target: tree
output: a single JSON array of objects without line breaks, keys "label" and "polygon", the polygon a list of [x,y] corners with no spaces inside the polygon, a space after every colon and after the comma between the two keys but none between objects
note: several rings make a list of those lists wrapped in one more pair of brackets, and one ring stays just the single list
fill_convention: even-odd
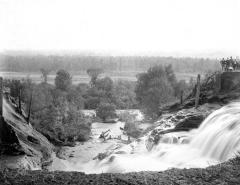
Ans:
[{"label": "tree", "polygon": [[[21,98],[24,103],[22,104],[28,114],[27,121],[31,123],[35,129],[36,129],[48,138],[52,142],[55,144],[70,144],[75,141],[84,141],[88,139],[90,135],[91,130],[91,126],[89,118],[85,118],[81,111],[82,106],[83,108],[83,99],[80,91],[74,85],[70,87],[65,91],[54,87],[54,85],[46,83],[34,84],[28,79],[20,81],[4,80],[4,86],[9,88],[13,96],[14,94],[16,99],[19,98],[18,90],[21,86],[22,91]],[[29,116],[31,111],[31,117]]]},{"label": "tree", "polygon": [[174,88],[174,94],[176,97],[180,97],[182,91],[183,92],[188,92],[189,86],[186,82],[185,80],[181,80],[177,82]]},{"label": "tree", "polygon": [[72,82],[72,78],[68,72],[62,69],[58,71],[55,79],[55,84],[56,88],[61,90],[65,91],[71,86]]},{"label": "tree", "polygon": [[96,82],[96,86],[98,93],[99,97],[101,100],[99,101],[106,102],[112,102],[110,103],[114,102],[113,97],[114,99],[113,92],[113,82],[111,78],[109,77],[104,77],[106,78],[98,79]]},{"label": "tree", "polygon": [[74,87],[71,87],[68,91],[67,96],[66,94],[67,100],[68,102],[76,106],[79,111],[81,109],[84,108],[84,100],[80,91],[76,90],[78,89]]},{"label": "tree", "polygon": [[154,119],[158,117],[159,115],[159,107],[164,104],[174,99],[173,93],[174,93],[173,87],[171,85],[164,69],[162,66],[155,66],[151,68],[145,73],[143,73],[138,76],[138,78],[135,90],[136,96],[136,98],[139,104],[142,108],[144,113]]},{"label": "tree", "polygon": [[99,68],[89,68],[87,71],[87,73],[90,77],[91,79],[90,84],[91,86],[95,86],[98,76],[103,73],[103,69]]},{"label": "tree", "polygon": [[42,74],[43,83],[47,83],[48,77],[49,74],[51,70],[50,69],[46,69],[42,68],[40,70]]},{"label": "tree", "polygon": [[96,115],[100,118],[101,118],[104,123],[107,119],[111,119],[116,117],[116,112],[115,108],[116,108],[114,104],[108,103],[103,103],[103,102],[97,107],[96,111]]},{"label": "tree", "polygon": [[96,82],[96,87],[100,90],[102,90],[106,92],[109,92],[113,90],[113,82],[111,78],[109,77],[104,77],[106,78],[98,79]]},{"label": "tree", "polygon": [[113,92],[115,101],[114,103],[115,103],[118,109],[131,109],[136,108],[136,96],[134,91],[135,87],[135,82],[125,81],[116,81],[118,82],[114,83],[114,88]]},{"label": "tree", "polygon": [[171,64],[170,64],[166,66],[165,65],[165,69],[166,75],[168,79],[168,81],[172,84],[173,88],[177,82],[176,76],[174,72]]},{"label": "tree", "polygon": [[106,78],[98,79],[97,79],[94,86],[92,86],[89,88],[84,96],[85,100],[85,107],[88,109],[96,109],[101,101],[102,102],[114,103],[113,88],[113,81],[108,77],[104,77]]}]

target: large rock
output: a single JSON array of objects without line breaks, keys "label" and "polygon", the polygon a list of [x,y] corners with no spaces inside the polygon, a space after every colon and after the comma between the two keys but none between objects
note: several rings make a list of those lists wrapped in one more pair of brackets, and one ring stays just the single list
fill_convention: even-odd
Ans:
[{"label": "large rock", "polygon": [[151,150],[154,145],[158,144],[163,135],[166,134],[173,132],[185,131],[189,131],[189,130],[198,128],[204,119],[212,112],[221,107],[217,104],[205,104],[203,105],[202,105],[196,109],[195,108],[185,109],[172,113],[167,114],[161,117],[157,123],[156,122],[157,126],[150,133],[146,143],[147,150]]},{"label": "large rock", "polygon": [[221,75],[221,90],[224,91],[230,91],[239,87],[240,85],[240,72],[223,72]]},{"label": "large rock", "polygon": [[[52,153],[54,148],[52,144],[41,134],[34,129],[31,125],[27,123],[23,115],[16,112],[14,103],[11,101],[10,97],[5,97],[3,100],[3,117],[1,118],[0,125],[1,129],[0,136],[0,153],[3,156],[10,156],[5,159],[5,163],[1,163],[8,167],[6,160],[10,162],[15,160],[19,163],[28,163],[29,165],[34,164],[34,167],[27,167],[34,170],[35,168],[40,169],[46,165],[52,162]],[[17,168],[20,166],[16,164],[15,167]],[[14,164],[9,166],[14,167]]]}]

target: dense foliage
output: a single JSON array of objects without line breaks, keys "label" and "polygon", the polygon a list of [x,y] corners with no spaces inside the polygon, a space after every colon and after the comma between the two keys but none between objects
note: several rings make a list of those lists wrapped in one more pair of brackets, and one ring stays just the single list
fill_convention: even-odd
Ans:
[{"label": "dense foliage", "polygon": [[137,104],[135,92],[134,92],[136,84],[135,82],[127,81],[118,81],[114,83],[114,87],[113,92],[114,96],[115,100],[114,98],[115,105],[116,105],[118,109],[135,109],[139,106]]},{"label": "dense foliage", "polygon": [[63,70],[59,70],[56,75],[55,82],[55,84],[56,88],[61,90],[65,91],[71,86],[71,82],[72,83],[70,74],[67,71]]},{"label": "dense foliage", "polygon": [[[5,80],[4,85],[10,89],[10,93],[13,97],[18,99],[20,97],[25,106],[24,107],[27,113],[30,108],[31,110],[31,117],[30,121],[35,128],[43,134],[51,141],[55,144],[67,144],[71,143],[75,141],[84,141],[88,139],[90,135],[91,129],[91,123],[89,119],[85,118],[81,111],[84,106],[84,101],[80,93],[75,86],[72,86],[70,80],[68,73],[64,70],[60,70],[56,79],[56,86],[44,82],[39,84],[34,84],[29,80],[15,81],[17,80]],[[29,106],[29,102],[32,95],[32,101],[31,108]],[[61,84],[57,81],[59,80],[65,83]],[[19,88],[22,92],[19,97]]]},{"label": "dense foliage", "polygon": [[218,61],[214,59],[192,58],[176,58],[170,57],[148,56],[103,56],[69,55],[61,55],[63,56],[55,55],[27,54],[21,53],[10,53],[10,52],[0,56],[0,58],[3,62],[0,63],[0,67],[3,71],[24,72],[39,72],[40,68],[48,69],[55,72],[59,69],[64,69],[68,71],[75,72],[79,73],[79,71],[85,72],[89,69],[93,68],[97,68],[104,69],[104,71],[145,71],[149,68],[156,65],[165,65],[172,64],[173,70],[176,72],[187,73],[191,72],[196,73],[201,73],[206,72],[210,70],[214,70],[220,69],[220,65]]},{"label": "dense foliage", "polygon": [[100,118],[101,118],[103,122],[109,122],[110,120],[110,123],[113,118],[116,118],[116,107],[115,105],[110,103],[106,103],[102,102],[103,103],[100,103],[96,110],[96,115]]},{"label": "dense foliage", "polygon": [[97,79],[102,72],[103,74],[103,69],[101,68],[89,68],[91,69],[87,69],[87,73],[90,77],[91,78],[90,85],[92,86],[96,85],[96,83]]},{"label": "dense foliage", "polygon": [[[172,65],[162,66],[158,65],[150,68],[144,73],[139,73],[137,82],[123,81],[118,81],[114,82],[110,77],[101,77],[100,74],[104,71],[100,68],[91,68],[86,71],[90,77],[90,84],[72,85],[72,78],[69,72],[61,69],[56,72],[55,85],[48,84],[47,79],[50,69],[41,69],[43,80],[41,84],[33,84],[30,79],[25,79],[20,82],[16,80],[6,80],[4,85],[10,88],[11,95],[16,98],[20,98],[25,104],[26,112],[29,112],[30,99],[31,101],[31,122],[36,128],[50,139],[60,143],[61,142],[77,140],[86,140],[89,136],[91,127],[89,121],[81,113],[81,109],[92,109],[96,110],[96,115],[104,122],[109,119],[116,118],[115,109],[128,109],[141,108],[148,117],[154,119],[159,116],[159,107],[167,103],[174,101],[190,90],[190,86],[184,81],[177,81]],[[192,86],[195,82],[191,81]]]},{"label": "dense foliage", "polygon": [[[128,109],[136,107],[135,94],[134,92],[135,84],[131,82],[117,81],[115,84],[110,77],[99,78],[100,69],[94,69],[88,70],[91,79],[89,84],[83,84],[73,85],[70,73],[65,70],[61,70],[57,71],[54,85],[47,83],[48,70],[44,69],[40,69],[43,76],[43,81],[39,84],[32,83],[30,79],[14,80],[5,80],[4,86],[10,89],[11,96],[17,99],[21,99],[25,106],[23,107],[26,113],[31,112],[30,121],[36,129],[42,133],[54,143],[59,144],[78,140],[81,141],[86,140],[89,138],[91,126],[90,122],[81,112],[82,109],[95,109],[98,117],[104,122],[109,119],[116,118],[115,109]],[[31,101],[31,109],[30,106],[30,99]]]},{"label": "dense foliage", "polygon": [[102,121],[106,122],[106,119],[115,117],[115,109],[128,109],[136,107],[135,95],[134,90],[135,85],[133,83],[129,82],[122,81],[118,81],[114,83],[112,79],[110,77],[98,78],[102,70],[98,69],[93,69],[93,68],[88,70],[89,76],[91,77],[90,86],[85,87],[82,85],[78,87],[84,91],[85,107],[87,109],[96,109],[97,116],[102,119]]},{"label": "dense foliage", "polygon": [[160,116],[159,107],[165,104],[176,100],[181,94],[181,92],[188,89],[187,84],[183,81],[178,82],[176,79],[174,72],[171,65],[166,66],[164,67],[160,65],[149,68],[146,73],[142,73],[138,75],[138,78],[135,91],[136,95],[136,98],[139,104],[143,110],[146,114],[148,116],[153,119],[154,119]]},{"label": "dense foliage", "polygon": [[85,109],[97,109],[101,102],[113,104],[116,106],[116,109],[129,109],[136,108],[137,104],[135,98],[134,87],[135,89],[135,84],[134,82],[122,81],[113,82],[111,78],[107,77],[103,77],[105,78],[101,78],[95,79],[94,85],[91,80],[90,82],[90,86],[89,86],[85,84],[79,84],[78,88],[83,92],[83,96],[85,104]]}]

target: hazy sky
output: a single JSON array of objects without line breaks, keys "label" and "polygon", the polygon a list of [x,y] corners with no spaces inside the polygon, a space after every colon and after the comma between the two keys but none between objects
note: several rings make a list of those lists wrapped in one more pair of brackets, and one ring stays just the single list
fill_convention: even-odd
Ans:
[{"label": "hazy sky", "polygon": [[240,0],[0,0],[0,50],[39,50],[43,51],[68,50],[92,52],[121,55],[122,54],[152,54],[182,56],[218,56],[231,54],[232,55],[240,55]]}]

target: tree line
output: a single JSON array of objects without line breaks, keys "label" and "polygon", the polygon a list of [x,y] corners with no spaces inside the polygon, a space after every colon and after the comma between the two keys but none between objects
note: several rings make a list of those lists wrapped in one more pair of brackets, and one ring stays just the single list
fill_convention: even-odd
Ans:
[{"label": "tree line", "polygon": [[4,54],[0,57],[2,62],[0,68],[2,71],[23,72],[39,72],[39,68],[48,69],[54,73],[60,69],[64,69],[71,72],[84,72],[93,67],[106,69],[105,71],[145,71],[149,68],[156,65],[167,65],[171,64],[174,71],[177,72],[196,72],[201,73],[206,72],[210,70],[214,71],[220,69],[219,61],[215,59],[191,58],[187,57],[183,58],[166,57],[152,56],[94,56],[72,55],[56,56],[58,55],[16,55]]},{"label": "tree line", "polygon": [[51,141],[56,144],[61,144],[71,143],[77,141],[84,141],[89,139],[91,132],[91,126],[92,120],[81,113],[83,109],[92,109],[96,110],[97,119],[104,122],[117,117],[115,109],[140,109],[144,112],[146,116],[154,120],[159,117],[159,108],[163,105],[178,100],[180,96],[185,95],[191,90],[195,82],[187,83],[183,80],[177,81],[172,65],[158,65],[148,69],[146,72],[138,74],[137,78],[137,82],[123,81],[118,81],[114,82],[110,77],[101,77],[101,73],[104,72],[102,68],[90,68],[86,71],[90,78],[89,84],[80,83],[76,85],[72,84],[72,76],[68,71],[62,69],[57,71],[54,85],[48,83],[47,79],[48,73],[48,69],[39,69],[42,73],[42,83],[38,84],[32,83],[31,79],[13,80],[4,79],[4,84],[5,88],[9,88],[10,95],[18,100],[21,99],[19,106],[19,110],[23,109],[27,112],[31,112],[30,121],[35,128],[42,133]]}]

